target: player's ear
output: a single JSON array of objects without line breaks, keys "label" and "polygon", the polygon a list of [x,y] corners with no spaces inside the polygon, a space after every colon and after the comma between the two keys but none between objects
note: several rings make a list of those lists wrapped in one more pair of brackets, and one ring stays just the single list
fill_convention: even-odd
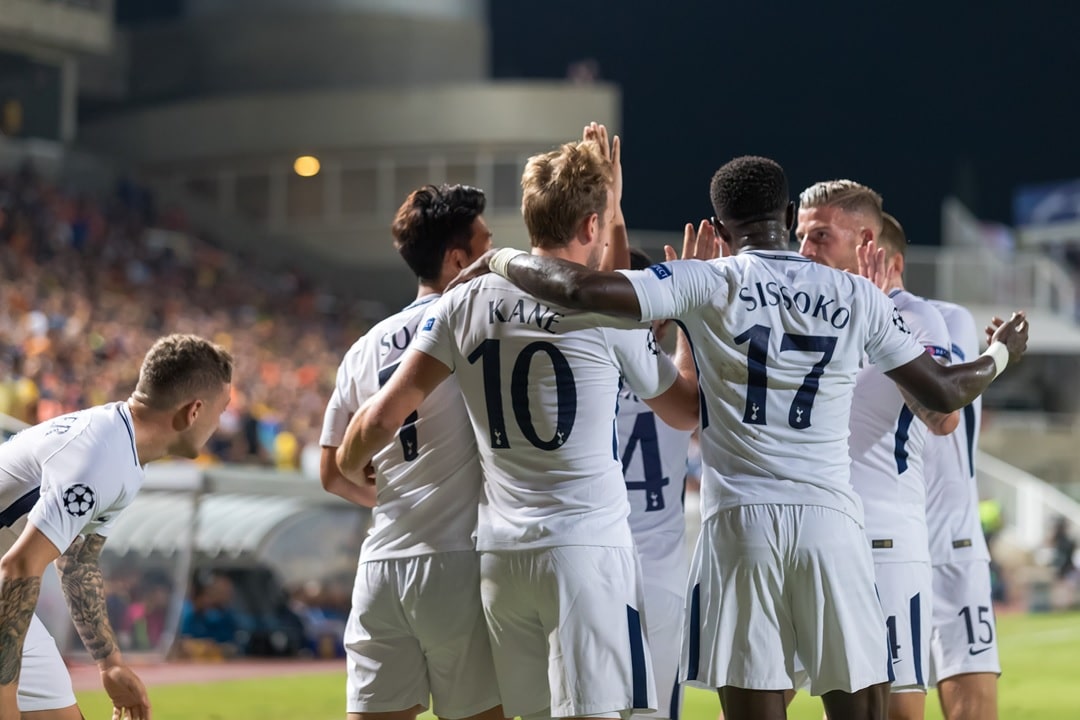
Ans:
[{"label": "player's ear", "polygon": [[785,220],[785,226],[788,231],[790,231],[795,227],[796,213],[796,207],[794,201],[789,201],[786,209]]},{"label": "player's ear", "polygon": [[453,248],[448,251],[448,259],[452,268],[455,272],[461,270],[469,265],[468,260],[467,253],[463,250],[459,248]]},{"label": "player's ear", "polygon": [[715,234],[730,248],[734,239],[731,232],[724,222],[715,217],[710,218]]},{"label": "player's ear", "polygon": [[598,213],[593,213],[585,217],[583,228],[583,233],[587,243],[591,243],[599,236],[600,228],[600,217]]},{"label": "player's ear", "polygon": [[173,429],[179,432],[186,430],[193,425],[198,416],[203,404],[202,400],[196,399],[180,407],[175,413],[173,419]]},{"label": "player's ear", "polygon": [[863,227],[860,231],[860,240],[859,245],[861,246],[866,245],[876,239],[873,229],[868,227]]},{"label": "player's ear", "polygon": [[895,252],[890,262],[892,266],[893,273],[898,277],[902,277],[905,267],[905,259],[903,254],[899,252]]}]

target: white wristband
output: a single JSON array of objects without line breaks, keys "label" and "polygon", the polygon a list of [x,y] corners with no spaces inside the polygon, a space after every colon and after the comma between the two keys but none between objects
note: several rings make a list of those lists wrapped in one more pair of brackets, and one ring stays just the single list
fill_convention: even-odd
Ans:
[{"label": "white wristband", "polygon": [[993,359],[996,371],[995,378],[1001,374],[1007,367],[1009,360],[1009,353],[1006,345],[999,341],[994,341],[982,355]]},{"label": "white wristband", "polygon": [[489,269],[494,273],[502,277],[509,279],[507,274],[509,262],[515,257],[527,253],[522,250],[511,248],[501,248],[490,259],[488,265]]}]

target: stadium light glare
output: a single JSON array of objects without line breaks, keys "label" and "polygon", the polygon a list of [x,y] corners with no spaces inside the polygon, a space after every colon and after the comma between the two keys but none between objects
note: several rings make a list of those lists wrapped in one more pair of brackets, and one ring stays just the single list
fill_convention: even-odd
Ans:
[{"label": "stadium light glare", "polygon": [[319,173],[321,166],[320,162],[316,157],[308,155],[304,155],[296,158],[293,165],[294,172],[301,177],[313,177]]}]

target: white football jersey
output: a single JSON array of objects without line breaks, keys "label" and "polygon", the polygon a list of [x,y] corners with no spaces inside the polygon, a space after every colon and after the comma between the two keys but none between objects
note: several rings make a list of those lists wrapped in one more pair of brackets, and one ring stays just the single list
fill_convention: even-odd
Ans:
[{"label": "white football jersey", "polygon": [[680,594],[685,591],[686,576],[684,496],[688,454],[691,432],[678,430],[666,424],[628,388],[623,388],[619,396],[617,419],[619,446],[618,453],[622,466],[630,509],[630,527],[642,564],[643,582],[667,587]]},{"label": "white football jersey", "polygon": [[[923,470],[923,455],[928,429],[908,408],[896,384],[874,366],[862,368],[857,377],[850,421],[851,482],[862,501],[865,514],[865,529],[873,550],[875,562],[915,562],[929,560],[925,506],[926,492]],[[925,351],[941,361],[949,362],[951,344],[945,323],[940,314],[929,302],[905,291],[896,290],[890,295],[912,335]]]},{"label": "white football jersey", "polygon": [[[443,382],[405,422],[394,441],[372,458],[376,474],[377,505],[372,511],[372,525],[361,549],[361,561],[395,559],[444,552],[474,549],[474,536],[482,477],[472,432],[466,420],[465,407],[455,378]],[[339,367],[336,386],[325,413],[321,444],[326,447],[339,447],[351,416],[388,381],[416,333],[423,315],[440,296],[429,294],[376,325],[350,348]]]},{"label": "white football jersey", "polygon": [[596,327],[597,315],[575,313],[540,302],[497,275],[488,275],[450,291],[432,308],[412,346],[446,364],[457,376],[476,435],[485,480],[478,520],[477,548],[482,550],[519,549],[572,545],[632,547],[627,497],[616,446],[615,417],[621,375],[640,398],[650,398],[665,392],[678,376],[675,368],[646,328],[618,329]]},{"label": "white football jersey", "polygon": [[[976,480],[975,459],[981,420],[982,396],[963,409],[960,426],[948,436],[929,436],[926,443],[924,473],[927,487],[926,512],[929,533],[931,561],[936,565],[965,560],[990,560],[978,512],[979,498]],[[941,301],[930,301],[943,317],[948,329],[952,345],[951,350],[954,362],[970,362],[977,358],[979,350],[978,328],[970,312],[961,306]]]},{"label": "white football jersey", "polygon": [[693,260],[664,263],[642,271],[623,271],[634,285],[644,319],[681,318],[693,346],[702,390],[702,519],[708,519],[722,509],[749,504],[798,504],[826,506],[845,512],[861,523],[864,514],[849,481],[848,424],[854,380],[864,354],[886,371],[910,362],[922,352],[889,299],[866,279],[825,267],[791,252],[745,251],[736,256],[705,262]]},{"label": "white football jersey", "polygon": [[118,515],[132,500],[144,482],[144,469],[138,462],[130,409],[126,403],[117,402],[91,408],[55,418],[21,431],[0,447],[0,556],[12,546],[28,522],[45,535],[60,552],[65,552],[77,536],[93,534],[107,536]]}]

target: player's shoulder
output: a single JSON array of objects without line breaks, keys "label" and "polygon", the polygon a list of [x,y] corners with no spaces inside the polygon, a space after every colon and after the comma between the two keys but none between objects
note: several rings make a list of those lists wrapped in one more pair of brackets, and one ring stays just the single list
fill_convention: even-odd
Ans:
[{"label": "player's shoulder", "polygon": [[414,336],[418,325],[422,319],[440,299],[440,295],[434,294],[425,296],[376,323],[366,333],[356,340],[346,353],[343,363],[347,366],[351,366],[369,356],[382,356],[394,350],[402,351],[408,347]]},{"label": "player's shoulder", "polygon": [[931,299],[927,301],[939,312],[946,322],[952,327],[954,323],[959,324],[975,326],[975,320],[973,314],[964,306],[951,302],[935,299]]},{"label": "player's shoulder", "polygon": [[123,403],[113,402],[62,415],[42,423],[37,428],[37,437],[48,455],[43,460],[62,454],[66,460],[81,458],[87,462],[114,453],[131,453],[134,442],[134,430],[129,413],[124,413]]},{"label": "player's shoulder", "polygon": [[927,326],[939,326],[944,327],[945,323],[942,313],[928,300],[905,290],[899,290],[889,295],[896,307],[901,310],[906,319],[915,321]]}]

